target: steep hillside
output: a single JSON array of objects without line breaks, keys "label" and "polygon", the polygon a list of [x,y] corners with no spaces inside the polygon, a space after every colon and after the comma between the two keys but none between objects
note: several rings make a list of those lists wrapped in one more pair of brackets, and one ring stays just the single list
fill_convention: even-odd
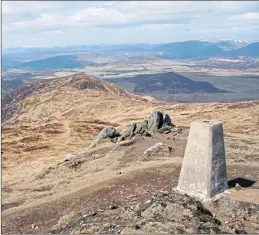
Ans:
[{"label": "steep hillside", "polygon": [[[2,182],[3,224],[4,232],[15,233],[48,233],[52,231],[65,232],[74,230],[78,220],[90,213],[95,214],[92,210],[121,207],[134,199],[139,200],[145,200],[150,197],[150,193],[159,190],[168,190],[176,185],[183,156],[186,139],[191,121],[202,119],[213,119],[222,121],[224,125],[229,179],[234,179],[244,176],[250,180],[259,181],[258,170],[259,150],[258,139],[259,133],[258,126],[259,101],[236,103],[185,104],[160,102],[150,97],[137,95],[124,91],[117,86],[91,76],[81,75],[75,75],[62,78],[29,83],[10,94],[3,104],[3,110],[5,117],[2,140]],[[120,130],[131,123],[146,120],[152,110],[164,110],[171,116],[174,124],[182,129],[182,133],[155,134],[150,137],[141,137],[121,145],[107,141],[102,145],[92,149],[88,148],[91,141],[104,126],[113,126]],[[158,142],[162,142],[170,147],[170,151],[165,154],[145,157],[144,152]],[[73,162],[63,162],[70,153],[78,154],[81,158]],[[14,113],[8,116],[5,111],[11,106],[17,106]],[[114,217],[107,216],[103,220],[99,217],[101,223],[107,222]],[[250,201],[256,200],[254,195],[246,191]],[[255,183],[252,189],[257,190],[259,184]],[[118,211],[111,209],[111,213]]]}]

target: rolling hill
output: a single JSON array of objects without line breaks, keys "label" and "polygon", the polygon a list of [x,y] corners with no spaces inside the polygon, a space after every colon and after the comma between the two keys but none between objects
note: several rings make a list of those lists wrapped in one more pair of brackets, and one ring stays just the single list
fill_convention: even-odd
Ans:
[{"label": "rolling hill", "polygon": [[4,72],[9,70],[18,69],[39,71],[40,70],[49,70],[70,69],[88,65],[96,66],[97,64],[90,61],[86,61],[78,59],[78,53],[85,53],[89,52],[104,53],[109,56],[114,53],[117,53],[123,57],[123,53],[136,53],[136,56],[140,57],[142,52],[146,58],[153,57],[172,59],[192,59],[216,57],[236,57],[240,56],[255,57],[259,57],[258,42],[247,44],[247,42],[230,40],[213,42],[215,41],[205,41],[191,40],[193,41],[176,42],[164,44],[132,44],[110,45],[94,45],[76,46],[64,47],[42,48],[13,48],[5,50],[2,57],[2,68]]}]

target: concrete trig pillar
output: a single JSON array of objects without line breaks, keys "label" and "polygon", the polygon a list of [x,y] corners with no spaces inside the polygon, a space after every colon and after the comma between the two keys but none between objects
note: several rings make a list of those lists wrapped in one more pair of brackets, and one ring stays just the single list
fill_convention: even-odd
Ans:
[{"label": "concrete trig pillar", "polygon": [[182,166],[177,189],[187,194],[201,198],[210,198],[222,192],[228,188],[227,181],[226,160],[225,156],[224,139],[222,123],[217,121],[209,121],[196,121],[191,123],[190,130],[186,147]]}]

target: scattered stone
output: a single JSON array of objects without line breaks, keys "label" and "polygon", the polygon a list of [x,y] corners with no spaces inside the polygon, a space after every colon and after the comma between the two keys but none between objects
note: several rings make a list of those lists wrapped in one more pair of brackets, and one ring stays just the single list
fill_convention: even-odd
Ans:
[{"label": "scattered stone", "polygon": [[182,132],[182,128],[179,128],[175,127],[175,128],[177,132],[177,133],[181,133]]},{"label": "scattered stone", "polygon": [[116,143],[118,141],[118,137],[113,137],[115,138],[110,138],[110,141],[114,143]]},{"label": "scattered stone", "polygon": [[171,132],[172,127],[166,126],[162,127],[156,131],[159,133],[162,133],[167,134]]},{"label": "scattered stone", "polygon": [[132,228],[131,228],[127,227],[123,229],[120,234],[136,234],[140,232],[138,231],[137,230]]},{"label": "scattered stone", "polygon": [[68,154],[65,160],[64,161],[64,162],[71,161],[79,156],[77,154],[73,154],[71,153],[69,154]]},{"label": "scattered stone", "polygon": [[83,161],[79,160],[72,160],[71,163],[69,163],[68,167],[71,168],[76,168],[82,164],[83,164]]},{"label": "scattered stone", "polygon": [[119,138],[118,136],[117,143],[118,143],[122,141],[126,140],[125,136],[120,136]]},{"label": "scattered stone", "polygon": [[35,224],[31,224],[31,228],[33,229],[37,229],[36,230],[40,228],[36,225]]},{"label": "scattered stone", "polygon": [[163,131],[163,134],[168,134],[172,131],[170,130],[167,130]]},{"label": "scattered stone", "polygon": [[113,210],[118,208],[118,207],[115,202],[112,202],[110,206],[109,205],[109,210]]},{"label": "scattered stone", "polygon": [[162,196],[166,196],[170,193],[169,192],[165,190],[165,191],[162,190],[158,193],[161,194]]},{"label": "scattered stone", "polygon": [[235,189],[238,190],[242,189],[242,187],[237,183],[236,182]]},{"label": "scattered stone", "polygon": [[[137,203],[132,200],[128,201],[126,205],[112,212],[105,210],[99,213],[95,216],[90,216],[82,218],[78,220],[71,221],[70,224],[54,233],[70,234],[75,228],[80,229],[80,233],[85,233],[96,232],[104,234],[128,234],[132,233],[137,234],[143,233],[145,234],[149,233],[158,234],[162,233],[167,234],[175,234],[179,233],[184,234],[203,234],[201,233],[211,234],[248,233],[254,233],[258,232],[258,218],[254,216],[258,214],[258,206],[256,207],[250,203],[245,205],[243,202],[234,202],[231,198],[225,197],[219,200],[212,212],[198,200],[185,194],[182,194],[175,191],[170,192],[163,190],[155,194],[152,198],[147,201],[138,201]],[[238,215],[233,219],[230,218],[231,214],[226,218],[224,213],[233,211]],[[117,207],[113,201],[109,209],[113,210]],[[222,218],[221,221],[215,217]],[[251,231],[249,226],[253,226]],[[254,208],[249,211],[248,208]]]},{"label": "scattered stone", "polygon": [[131,139],[119,142],[118,145],[121,146],[129,146],[135,143],[136,142],[136,138],[133,138]]},{"label": "scattered stone", "polygon": [[172,151],[172,147],[164,144],[160,142],[161,143],[157,143],[153,146],[149,148],[144,151],[144,156],[143,161],[144,159],[146,160],[150,158],[150,157],[153,158],[161,156],[165,156],[163,157],[169,156]]}]

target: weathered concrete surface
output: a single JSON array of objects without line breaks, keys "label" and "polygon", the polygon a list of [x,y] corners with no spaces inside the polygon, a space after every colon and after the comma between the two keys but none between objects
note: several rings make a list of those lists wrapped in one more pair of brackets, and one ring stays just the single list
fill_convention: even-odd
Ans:
[{"label": "weathered concrete surface", "polygon": [[210,198],[222,192],[228,188],[227,183],[226,161],[225,156],[224,139],[222,123],[217,121],[196,121],[191,123],[191,125],[182,166],[177,189],[190,195],[202,198]]}]

